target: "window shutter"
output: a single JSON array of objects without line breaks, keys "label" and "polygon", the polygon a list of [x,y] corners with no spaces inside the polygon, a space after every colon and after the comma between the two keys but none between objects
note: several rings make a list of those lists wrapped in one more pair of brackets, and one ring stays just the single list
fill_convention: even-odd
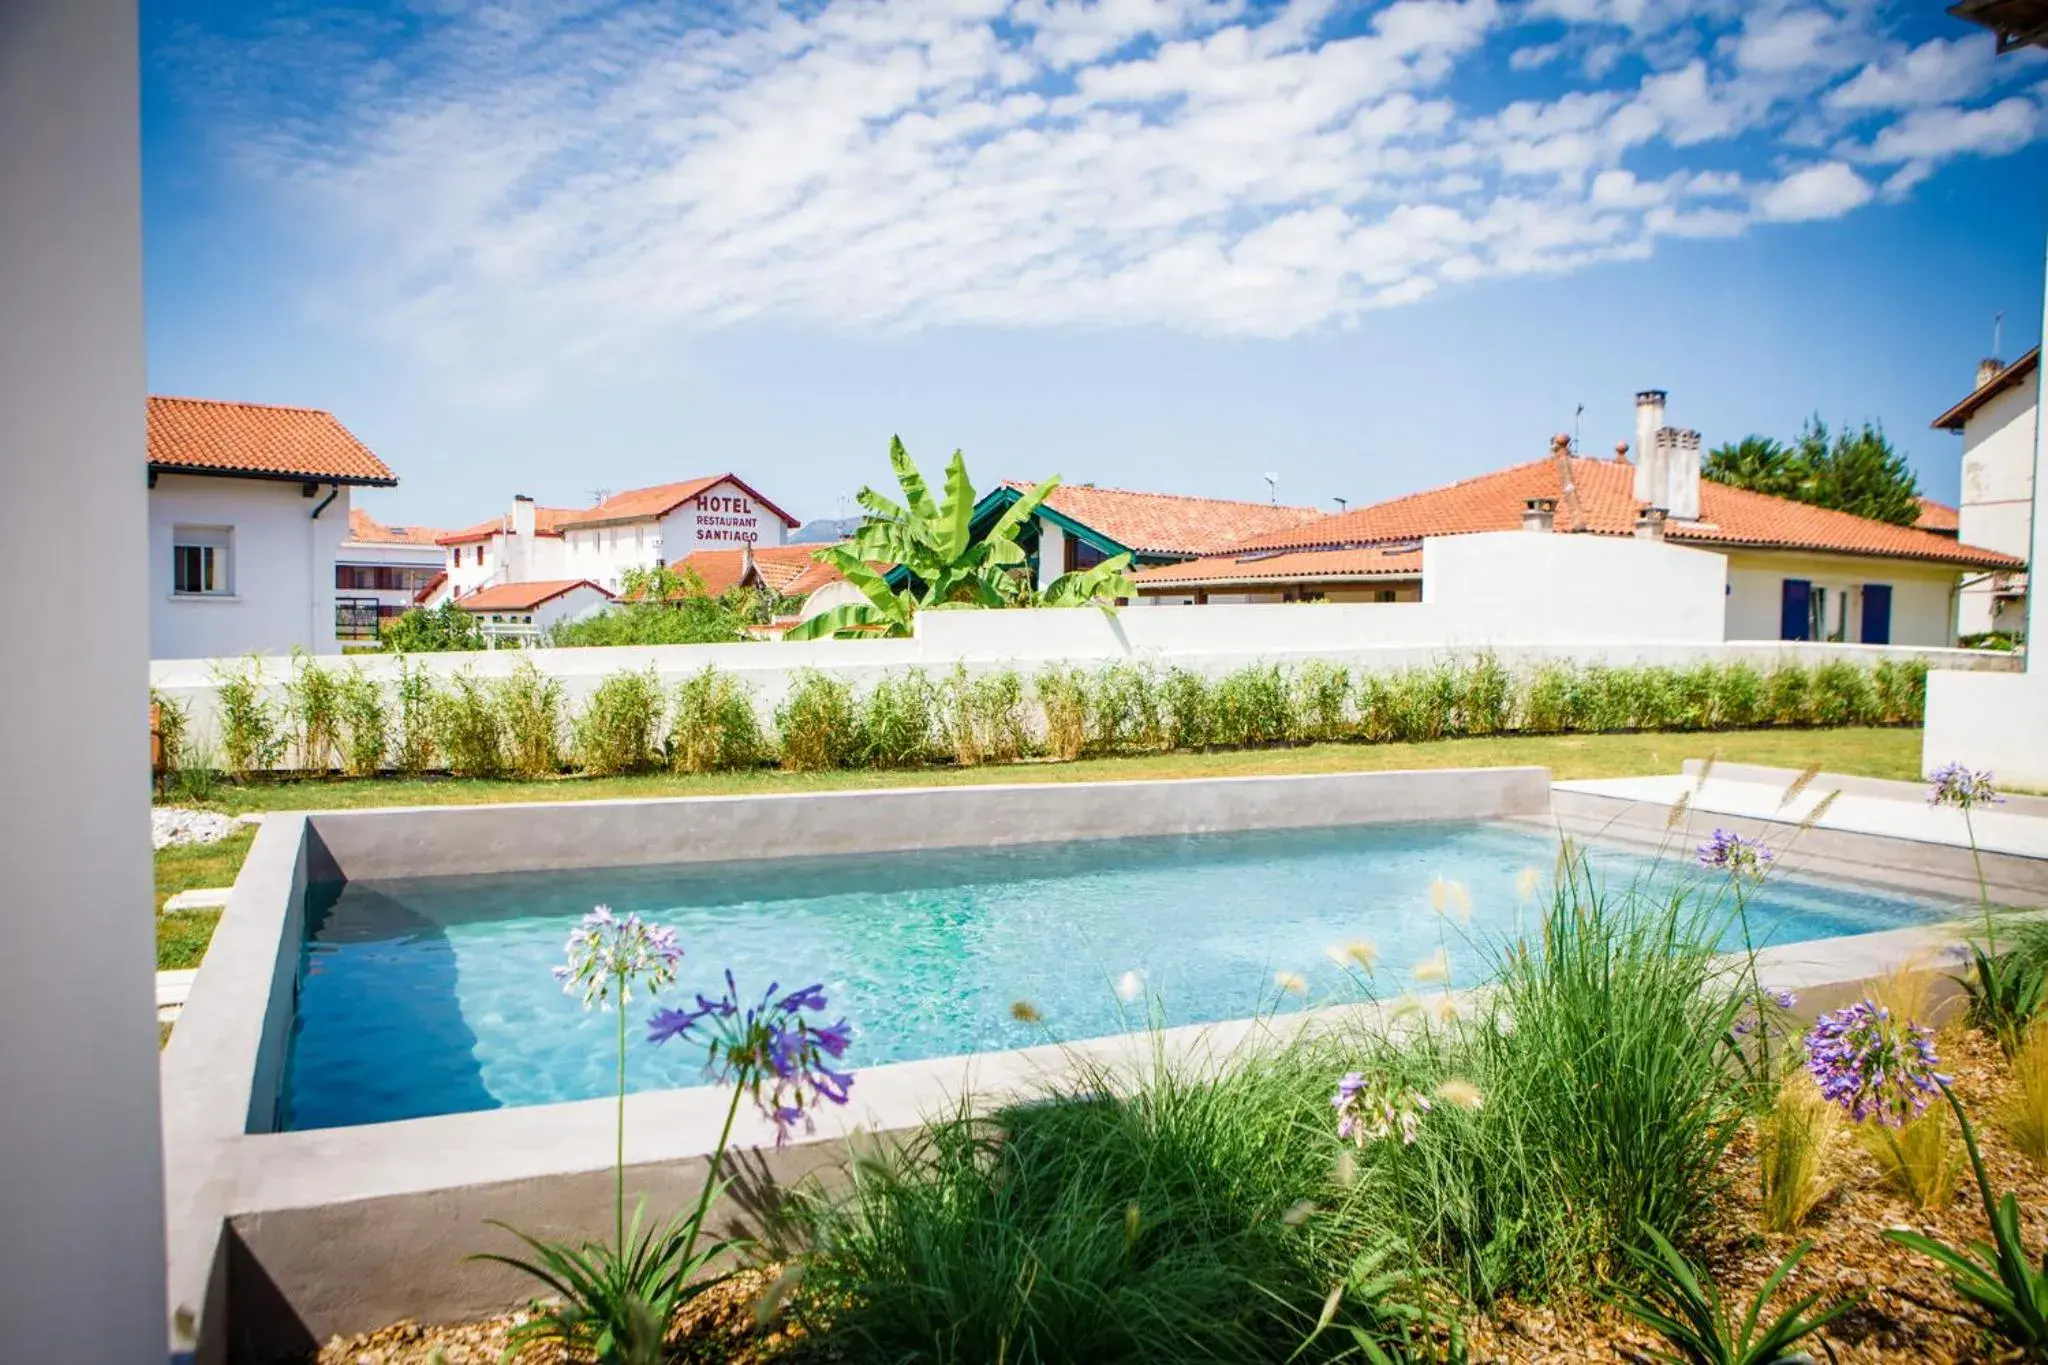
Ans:
[{"label": "window shutter", "polygon": [[1863,597],[1861,631],[1861,642],[1867,644],[1890,644],[1892,587],[1888,584],[1865,584],[1862,589]]},{"label": "window shutter", "polygon": [[1809,580],[1785,579],[1782,585],[1781,640],[1805,640],[1809,638],[1810,620],[1809,616],[1812,584]]}]

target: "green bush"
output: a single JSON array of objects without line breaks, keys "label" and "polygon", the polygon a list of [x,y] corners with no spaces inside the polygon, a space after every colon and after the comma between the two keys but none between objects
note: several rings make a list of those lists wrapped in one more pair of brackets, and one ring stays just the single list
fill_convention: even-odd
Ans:
[{"label": "green bush", "polygon": [[405,776],[418,776],[434,767],[439,751],[437,729],[440,689],[423,661],[409,661],[401,656],[397,662],[398,674],[394,717],[396,732],[392,758],[398,771]]},{"label": "green bush", "polygon": [[1536,665],[1525,682],[1520,709],[1520,729],[1526,733],[1539,734],[1561,733],[1573,728],[1576,685],[1575,669],[1569,661],[1545,660]]},{"label": "green bush", "polygon": [[190,713],[186,706],[164,695],[152,686],[149,698],[156,711],[156,730],[160,747],[160,761],[166,785],[174,783],[184,763],[190,725]]},{"label": "green bush", "polygon": [[458,651],[480,651],[489,648],[489,643],[476,617],[450,600],[433,609],[414,607],[383,627],[381,637],[385,650],[405,654]]},{"label": "green bush", "polygon": [[1887,724],[1919,725],[1923,722],[1928,664],[1924,657],[1898,661],[1886,658],[1874,669],[1873,683],[1877,692],[1880,719]]},{"label": "green bush", "polygon": [[1209,684],[1201,674],[1176,665],[1168,669],[1161,680],[1159,689],[1164,743],[1171,750],[1191,750],[1203,748],[1210,743],[1213,710]]},{"label": "green bush", "polygon": [[1761,718],[1772,725],[1787,726],[1805,725],[1811,722],[1811,678],[1807,669],[1796,661],[1782,660],[1773,666],[1764,682],[1764,703]]},{"label": "green bush", "polygon": [[1002,763],[1015,762],[1029,748],[1029,732],[1024,713],[1024,686],[1019,674],[1009,668],[971,678],[963,665],[956,665],[944,684],[941,700],[943,733],[956,763],[965,768],[987,762]]},{"label": "green bush", "polygon": [[882,675],[860,699],[858,710],[858,747],[852,759],[856,766],[876,768],[904,768],[922,765],[930,761],[938,726],[938,693],[922,669],[913,668],[903,673]]},{"label": "green bush", "polygon": [[1216,682],[1210,692],[1210,742],[1230,746],[1270,745],[1286,740],[1293,729],[1288,681],[1279,666],[1254,664],[1235,670]]},{"label": "green bush", "polygon": [[1088,690],[1086,676],[1078,669],[1059,664],[1049,664],[1042,669],[1034,680],[1034,687],[1045,726],[1044,738],[1046,749],[1052,756],[1064,760],[1078,759],[1086,748],[1088,736]]},{"label": "green bush", "polygon": [[1714,729],[1718,723],[1716,706],[1722,670],[1714,663],[1705,662],[1671,672],[1670,689],[1671,709],[1670,722],[1673,728],[1688,731]]},{"label": "green bush", "polygon": [[564,717],[563,686],[560,680],[543,675],[529,659],[521,659],[495,689],[503,727],[506,763],[514,774],[530,779],[556,775],[562,766],[561,743]]},{"label": "green bush", "polygon": [[1116,753],[1155,749],[1163,743],[1164,732],[1157,689],[1151,668],[1117,661],[1102,668],[1088,679],[1085,710],[1088,733],[1087,748],[1094,753]]},{"label": "green bush", "polygon": [[351,666],[338,683],[338,727],[341,766],[348,775],[356,777],[374,776],[381,769],[389,743],[390,714],[380,687],[357,666]]},{"label": "green bush", "polygon": [[451,773],[465,777],[486,778],[502,776],[506,766],[506,726],[496,689],[465,667],[450,678],[448,687],[436,696],[433,708],[435,742]]},{"label": "green bush", "polygon": [[1462,691],[1462,679],[1457,666],[1448,662],[1408,668],[1393,676],[1384,692],[1374,698],[1384,709],[1384,718],[1379,727],[1392,739],[1403,742],[1418,742],[1440,739],[1451,733]]},{"label": "green bush", "polygon": [[215,722],[222,755],[228,771],[241,780],[275,767],[284,752],[285,742],[274,707],[264,694],[261,657],[251,654],[238,672],[219,662],[214,665],[215,692],[214,696]]},{"label": "green bush", "polygon": [[1291,710],[1295,726],[1294,738],[1312,742],[1330,742],[1350,737],[1354,728],[1350,709],[1351,681],[1349,670],[1342,665],[1320,660],[1312,660],[1303,664],[1293,675],[1294,702]]},{"label": "green bush", "polygon": [[652,665],[643,670],[621,670],[606,676],[588,696],[572,724],[572,745],[578,767],[592,776],[607,776],[644,771],[661,762],[660,730],[664,709],[663,686]]},{"label": "green bush", "polygon": [[293,650],[291,676],[284,688],[296,768],[305,773],[325,773],[335,765],[339,744],[339,718],[340,690],[337,678],[301,650]]},{"label": "green bush", "polygon": [[748,688],[736,678],[710,667],[682,681],[675,694],[670,742],[671,763],[677,771],[695,773],[742,770],[759,766],[768,758],[768,747]]},{"label": "green bush", "polygon": [[572,621],[561,622],[546,631],[546,644],[552,647],[614,647],[745,642],[752,638],[745,629],[755,618],[755,596],[751,589],[715,598],[698,593],[659,602],[635,602],[616,605]]},{"label": "green bush", "polygon": [[1714,724],[1726,728],[1749,728],[1757,725],[1768,716],[1765,677],[1752,665],[1745,662],[1735,662],[1718,669],[1715,677],[1712,713]]},{"label": "green bush", "polygon": [[862,749],[858,710],[851,689],[843,682],[810,668],[799,671],[775,713],[783,766],[796,771],[816,771],[849,766]]},{"label": "green bush", "polygon": [[1814,724],[1826,726],[1867,725],[1876,723],[1881,717],[1881,703],[1871,672],[1845,660],[1829,660],[1816,667],[1811,677],[1809,696],[1810,718]]},{"label": "green bush", "polygon": [[1492,653],[1482,653],[1471,660],[1459,673],[1456,709],[1459,732],[1473,737],[1498,734],[1508,729],[1512,722],[1515,702],[1513,673]]}]

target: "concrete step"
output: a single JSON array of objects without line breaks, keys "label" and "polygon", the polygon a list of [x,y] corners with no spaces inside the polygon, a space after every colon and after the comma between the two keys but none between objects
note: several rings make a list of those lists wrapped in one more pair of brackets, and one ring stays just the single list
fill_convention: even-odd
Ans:
[{"label": "concrete step", "polygon": [[187,998],[193,981],[197,973],[195,969],[160,971],[156,973],[156,1001],[159,1020],[166,1022],[175,1020]]},{"label": "concrete step", "polygon": [[167,900],[164,906],[164,913],[171,913],[210,909],[224,909],[229,899],[231,888],[212,888],[190,889],[176,893]]}]

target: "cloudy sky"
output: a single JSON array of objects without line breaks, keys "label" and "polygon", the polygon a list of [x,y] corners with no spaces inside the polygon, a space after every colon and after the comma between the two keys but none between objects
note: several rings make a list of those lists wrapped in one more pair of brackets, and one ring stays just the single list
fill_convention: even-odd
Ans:
[{"label": "cloudy sky", "polygon": [[2039,339],[2048,208],[2048,60],[2009,55],[1932,5],[1706,0],[1016,0],[836,0],[799,6],[436,0],[346,11],[244,0],[143,0],[147,281],[153,390],[329,407],[399,471],[402,488],[367,501],[385,519],[455,525],[498,512],[514,492],[581,506],[591,493],[732,468],[799,515],[834,515],[844,494],[883,476],[892,431],[933,462],[963,446],[979,479],[1046,475],[1170,491],[1263,498],[1270,472],[1287,502],[1367,501],[1541,455],[1550,433],[1580,425],[1588,454],[1630,433],[1635,388],[1668,388],[1671,420],[1719,441],[1755,430],[1788,435],[1806,414],[1885,424],[1934,494],[1954,495],[1957,445],[1926,422],[1963,393],[2001,310],[2007,358]]}]

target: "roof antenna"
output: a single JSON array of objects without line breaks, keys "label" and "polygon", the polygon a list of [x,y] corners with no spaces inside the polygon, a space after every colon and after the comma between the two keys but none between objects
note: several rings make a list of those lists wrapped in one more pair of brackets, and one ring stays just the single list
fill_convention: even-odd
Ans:
[{"label": "roof antenna", "polygon": [[1574,455],[1579,454],[1581,448],[1580,437],[1582,418],[1585,407],[1584,403],[1579,403],[1575,409],[1572,451]]},{"label": "roof antenna", "polygon": [[612,494],[613,490],[601,487],[589,490],[593,506],[599,505],[606,501]]},{"label": "roof antenna", "polygon": [[1344,513],[1348,508],[1348,499],[1341,497],[1334,497],[1333,500],[1337,506],[1339,514]]},{"label": "roof antenna", "polygon": [[1279,481],[1279,475],[1275,472],[1267,472],[1261,476],[1269,487],[1269,502],[1277,503],[1277,485]]},{"label": "roof antenna", "polygon": [[2002,328],[2002,322],[2005,315],[2004,310],[1998,310],[1994,315],[1993,343],[1990,354],[1995,357],[2001,356]]}]

